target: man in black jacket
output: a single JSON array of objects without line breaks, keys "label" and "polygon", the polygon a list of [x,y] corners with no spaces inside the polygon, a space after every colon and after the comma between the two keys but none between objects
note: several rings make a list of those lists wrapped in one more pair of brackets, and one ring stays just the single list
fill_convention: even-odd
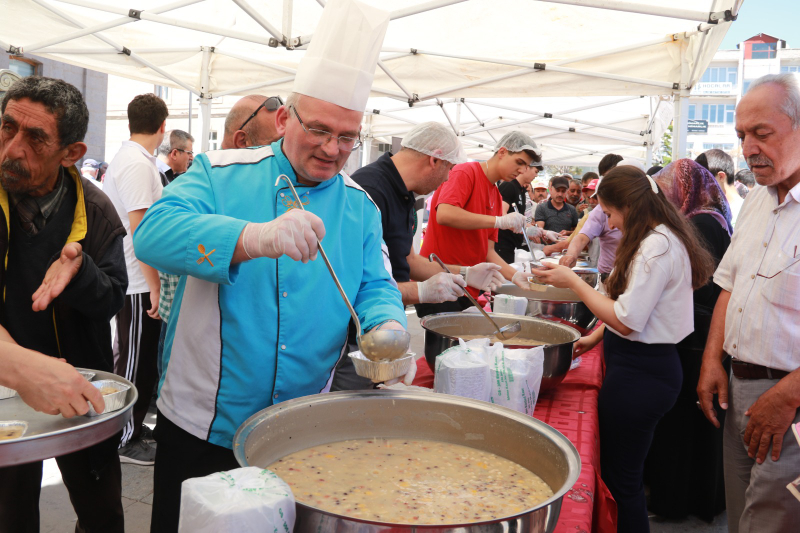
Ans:
[{"label": "man in black jacket", "polygon": [[[46,355],[65,359],[70,365],[112,371],[110,319],[121,309],[127,285],[122,239],[125,232],[113,206],[104,193],[81,176],[74,164],[84,156],[88,146],[82,142],[88,126],[88,110],[78,89],[60,80],[32,76],[14,83],[1,102],[0,144],[0,252],[4,260],[0,269],[0,288],[6,292],[0,310],[0,322],[14,343]],[[78,519],[75,531],[123,532],[124,528],[121,500],[121,473],[117,450],[120,434],[100,443],[56,459]],[[0,532],[38,532],[42,462],[37,462],[0,469]],[[63,415],[85,414],[89,406],[81,400]]]}]

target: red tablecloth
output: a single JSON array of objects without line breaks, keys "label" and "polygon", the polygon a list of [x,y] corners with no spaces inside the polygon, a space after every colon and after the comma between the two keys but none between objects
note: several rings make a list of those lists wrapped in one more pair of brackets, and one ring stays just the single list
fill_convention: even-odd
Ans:
[{"label": "red tablecloth", "polygon": [[[600,459],[597,399],[604,373],[601,345],[583,355],[581,366],[569,372],[562,383],[555,389],[541,393],[535,408],[534,417],[550,425],[566,436],[578,450],[581,458],[581,473],[576,483],[565,495],[555,533],[610,533],[616,531],[616,504],[600,477]],[[423,357],[417,361],[417,372],[414,385],[433,388],[434,376]]]}]

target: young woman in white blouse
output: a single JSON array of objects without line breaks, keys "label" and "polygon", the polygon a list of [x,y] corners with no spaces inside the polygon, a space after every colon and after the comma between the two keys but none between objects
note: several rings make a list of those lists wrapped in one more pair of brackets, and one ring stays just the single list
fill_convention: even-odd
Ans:
[{"label": "young woman in white blouse", "polygon": [[532,272],[541,281],[558,287],[572,289],[605,325],[576,343],[576,356],[603,341],[606,373],[598,400],[601,454],[601,475],[618,504],[618,533],[642,533],[650,531],[643,485],[643,466],[657,422],[673,405],[681,388],[682,372],[676,344],[693,331],[693,289],[703,286],[713,273],[714,263],[691,223],[670,203],[651,178],[636,167],[619,166],[606,173],[598,188],[599,206],[608,217],[609,226],[618,228],[623,234],[616,255],[614,269],[605,284],[607,296],[585,283],[567,267],[557,266]]}]

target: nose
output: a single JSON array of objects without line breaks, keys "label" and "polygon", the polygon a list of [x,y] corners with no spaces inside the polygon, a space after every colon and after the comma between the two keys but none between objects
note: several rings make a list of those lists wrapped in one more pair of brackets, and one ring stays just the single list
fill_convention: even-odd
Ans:
[{"label": "nose", "polygon": [[745,135],[741,142],[742,144],[742,153],[745,158],[750,157],[756,155],[760,153],[760,147],[755,138],[751,135]]},{"label": "nose", "polygon": [[24,147],[23,136],[20,131],[12,137],[7,139],[0,146],[5,153],[7,159],[15,160],[23,158],[24,154]]},{"label": "nose", "polygon": [[321,148],[325,154],[329,157],[334,157],[338,156],[339,152],[339,144],[338,139],[332,136],[328,141],[321,145]]}]

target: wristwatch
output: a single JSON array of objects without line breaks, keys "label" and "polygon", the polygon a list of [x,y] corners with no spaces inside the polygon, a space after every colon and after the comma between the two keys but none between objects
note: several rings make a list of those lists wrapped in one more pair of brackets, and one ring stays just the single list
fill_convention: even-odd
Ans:
[{"label": "wristwatch", "polygon": [[464,266],[461,266],[459,272],[459,273],[466,281],[466,278],[468,267]]}]

